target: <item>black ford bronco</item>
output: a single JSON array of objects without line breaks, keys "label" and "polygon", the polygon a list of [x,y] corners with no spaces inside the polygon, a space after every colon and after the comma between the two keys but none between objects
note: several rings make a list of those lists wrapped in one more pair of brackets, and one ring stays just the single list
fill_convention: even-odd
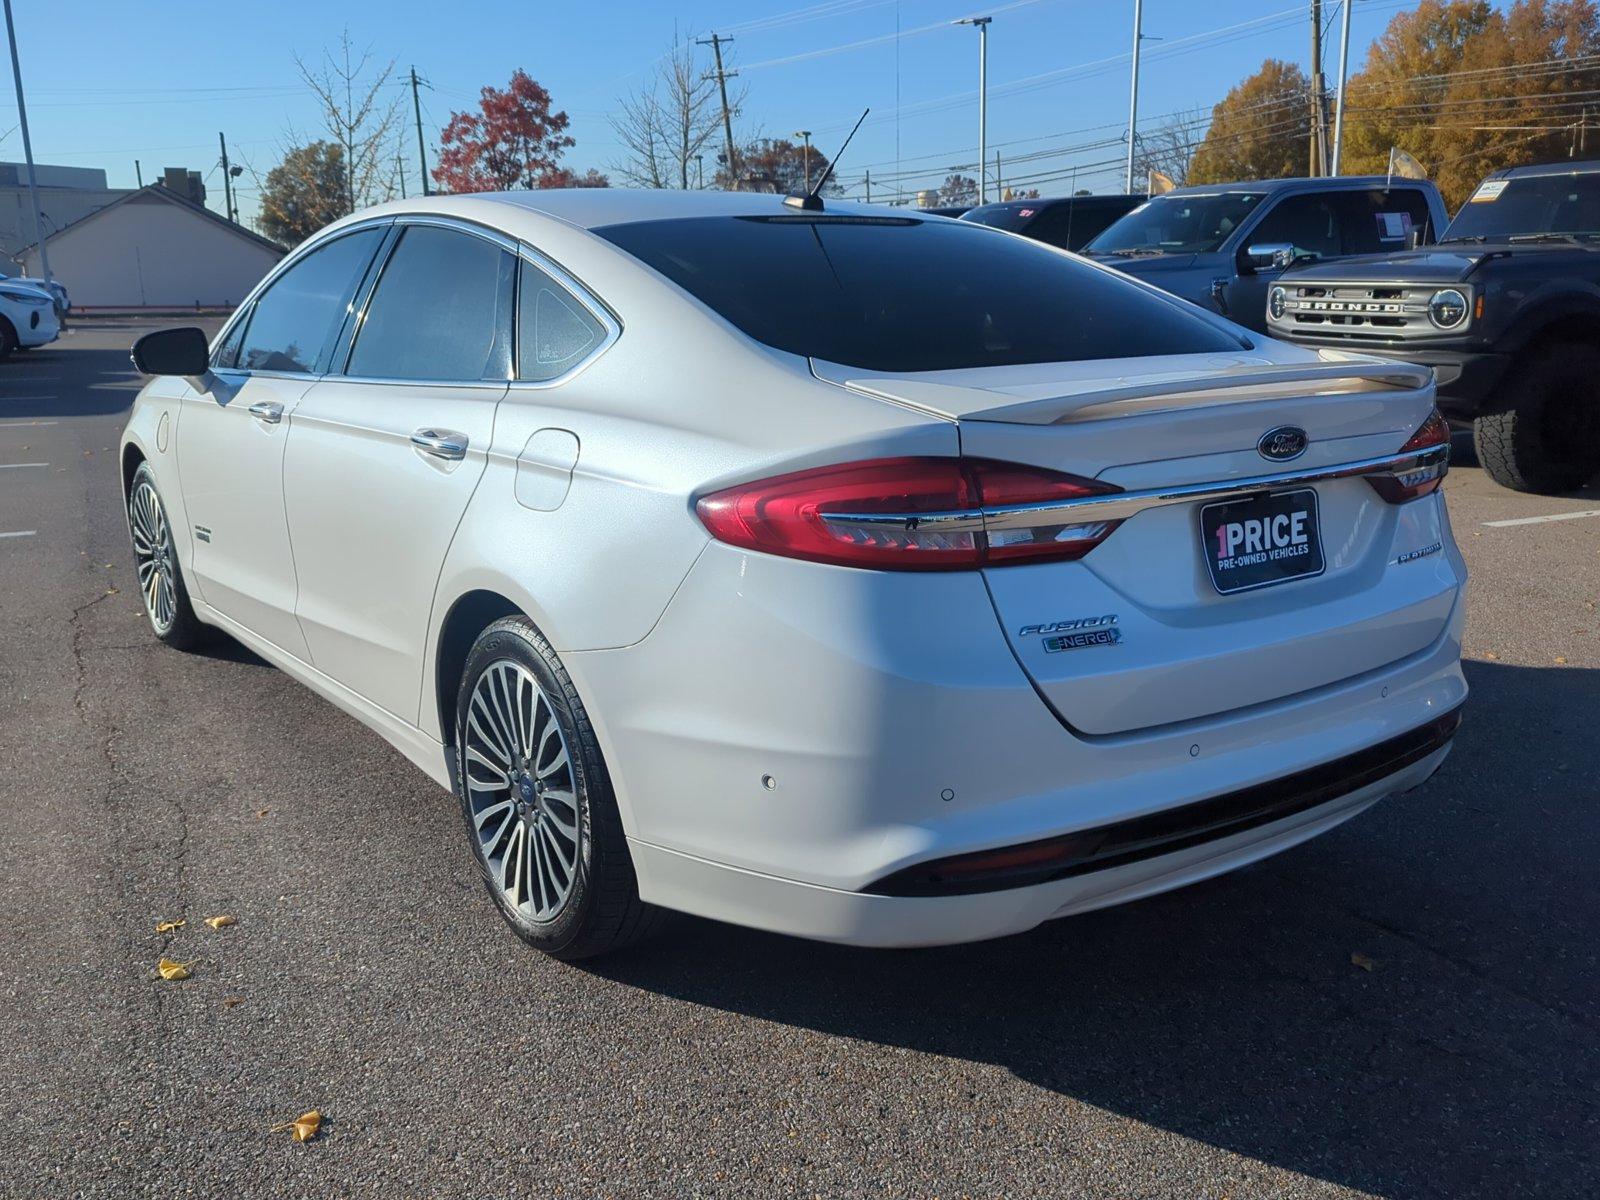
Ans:
[{"label": "black ford bronco", "polygon": [[1479,462],[1497,482],[1520,491],[1557,492],[1578,488],[1600,473],[1600,161],[1519,167],[1495,172],[1482,182],[1433,247],[1355,258],[1287,271],[1268,294],[1268,331],[1275,336],[1315,347],[1334,347],[1430,365],[1435,369],[1441,410],[1453,421],[1471,421]]}]

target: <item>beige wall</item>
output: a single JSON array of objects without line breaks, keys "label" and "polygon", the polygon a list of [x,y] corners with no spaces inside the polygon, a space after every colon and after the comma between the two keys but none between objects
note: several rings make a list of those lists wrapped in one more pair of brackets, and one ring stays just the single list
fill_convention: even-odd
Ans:
[{"label": "beige wall", "polygon": [[[129,200],[48,241],[52,274],[66,285],[75,307],[229,307],[237,305],[282,255],[186,207],[158,198],[141,197]],[[36,247],[21,255],[30,276],[42,274]]]}]

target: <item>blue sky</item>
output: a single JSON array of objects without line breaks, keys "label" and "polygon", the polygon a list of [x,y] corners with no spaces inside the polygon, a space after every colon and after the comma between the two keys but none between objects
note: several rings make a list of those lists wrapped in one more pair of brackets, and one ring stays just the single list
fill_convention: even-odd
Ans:
[{"label": "blue sky", "polygon": [[[878,197],[899,166],[903,190],[935,185],[952,166],[976,159],[978,35],[948,21],[989,12],[989,145],[1001,152],[1003,175],[1034,175],[1046,195],[1081,186],[1120,191],[1120,171],[1101,166],[1122,153],[1116,145],[1092,145],[1120,137],[1126,115],[1133,0],[998,0],[985,6],[961,0],[627,0],[570,4],[400,0],[338,4],[281,0],[270,6],[178,3],[131,5],[124,0],[14,0],[36,160],[106,168],[113,186],[132,186],[138,158],[147,182],[164,166],[181,164],[208,173],[214,208],[222,207],[216,137],[223,130],[235,155],[265,174],[294,132],[317,130],[315,105],[295,75],[293,55],[316,56],[348,25],[353,40],[402,73],[412,64],[434,85],[423,94],[425,131],[432,139],[454,109],[469,107],[483,84],[501,85],[520,66],[544,84],[573,120],[570,165],[605,169],[620,153],[608,120],[620,95],[640,85],[677,34],[732,31],[732,57],[748,90],[740,128],[779,137],[809,127],[819,148],[831,154],[863,107],[874,110],[839,170],[854,179],[871,167]],[[1141,127],[1164,114],[1209,107],[1269,55],[1305,63],[1310,48],[1305,0],[1146,0],[1144,64],[1140,101]],[[1372,39],[1410,0],[1356,0],[1353,12],[1352,71]],[[0,110],[0,158],[22,158],[9,88]],[[1327,0],[1331,24],[1326,69],[1337,69],[1338,0]],[[415,135],[403,144],[415,188]],[[242,200],[247,216],[255,207],[247,176]]]}]

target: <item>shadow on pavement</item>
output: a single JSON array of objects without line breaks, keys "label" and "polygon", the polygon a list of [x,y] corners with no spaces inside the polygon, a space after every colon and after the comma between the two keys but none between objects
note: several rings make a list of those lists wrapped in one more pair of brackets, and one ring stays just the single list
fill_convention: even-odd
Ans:
[{"label": "shadow on pavement", "polygon": [[[1600,915],[1600,743],[1592,720],[1600,708],[1600,671],[1468,663],[1473,695],[1454,754],[1426,788],[1387,801],[1331,834],[1231,876],[1117,909],[1061,921],[1007,941],[935,950],[882,953],[808,943],[692,920],[635,954],[589,968],[616,981],[718,1009],[851,1039],[995,1065],[1036,1086],[1255,1159],[1336,1183],[1395,1196],[1594,1194],[1600,1076],[1595,928]],[[908,1059],[904,1089],[918,1088],[915,1060]],[[1376,960],[1370,972],[1352,964],[1353,952]]]},{"label": "shadow on pavement", "polygon": [[[127,346],[105,349],[58,343],[0,361],[0,420],[44,418],[98,417],[122,412],[130,407],[141,381],[131,365]],[[129,346],[138,332],[129,331]]]}]

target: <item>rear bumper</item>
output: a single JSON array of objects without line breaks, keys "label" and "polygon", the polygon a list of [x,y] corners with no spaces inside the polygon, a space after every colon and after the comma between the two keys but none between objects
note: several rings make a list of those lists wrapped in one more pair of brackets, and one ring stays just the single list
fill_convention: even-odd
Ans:
[{"label": "rear bumper", "polygon": [[848,891],[802,883],[719,864],[635,840],[629,842],[642,894],[665,907],[781,933],[826,941],[871,947],[912,947],[977,941],[1024,932],[1049,920],[1135,900],[1223,874],[1305,842],[1355,816],[1385,796],[1418,787],[1436,771],[1449,752],[1447,743],[1395,772],[1320,804],[1254,827],[1123,864],[1035,884],[965,895],[900,896]]}]

